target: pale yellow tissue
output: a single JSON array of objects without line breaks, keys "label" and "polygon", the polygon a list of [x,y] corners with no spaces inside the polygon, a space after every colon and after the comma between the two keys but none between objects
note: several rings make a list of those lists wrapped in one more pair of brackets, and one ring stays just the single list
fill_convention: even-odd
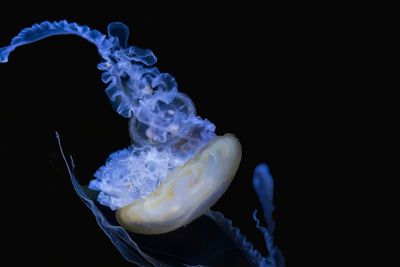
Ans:
[{"label": "pale yellow tissue", "polygon": [[116,217],[119,223],[128,230],[133,232],[145,234],[159,234],[171,231],[188,224],[192,221],[206,212],[221,196],[227,189],[238,169],[241,158],[241,147],[238,139],[231,134],[217,137],[209,141],[200,152],[199,152],[183,166],[177,167],[169,173],[165,180],[154,192],[144,199],[139,199],[124,207],[117,210]]}]

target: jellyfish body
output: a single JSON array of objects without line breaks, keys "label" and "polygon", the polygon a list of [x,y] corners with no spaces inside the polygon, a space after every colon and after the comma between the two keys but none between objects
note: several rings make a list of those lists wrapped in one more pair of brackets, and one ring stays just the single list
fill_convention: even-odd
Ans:
[{"label": "jellyfish body", "polygon": [[137,200],[130,204],[117,210],[116,215],[118,221],[125,228],[133,232],[145,234],[158,234],[168,232],[176,229],[189,223],[206,212],[220,197],[226,190],[231,182],[238,168],[241,157],[241,147],[239,141],[232,135],[226,135],[221,137],[217,137],[209,141],[203,149],[193,158],[186,162],[184,166],[177,167],[169,173],[165,181],[150,195],[146,198]]},{"label": "jellyfish body", "polygon": [[105,164],[95,174],[96,179],[91,181],[89,189],[100,191],[97,201],[113,210],[117,210],[116,217],[121,226],[113,226],[79,185],[67,164],[73,186],[77,193],[94,214],[100,226],[128,261],[144,265],[151,263],[157,267],[165,265],[141,251],[125,229],[144,234],[154,234],[165,233],[186,225],[204,213],[223,229],[245,253],[250,263],[255,266],[284,266],[283,257],[273,245],[272,233],[274,223],[272,219],[272,180],[260,166],[254,181],[257,193],[264,208],[265,215],[272,229],[267,229],[257,226],[264,234],[269,250],[274,253],[265,258],[255,251],[238,230],[233,228],[231,222],[219,214],[208,210],[227,189],[235,174],[241,159],[241,149],[239,141],[232,135],[217,137],[215,133],[215,126],[207,120],[197,116],[195,107],[189,97],[178,91],[175,79],[167,73],[160,73],[158,69],[152,66],[157,60],[152,51],[134,46],[126,47],[129,31],[126,25],[118,22],[108,25],[108,37],[96,30],[63,20],[59,22],[50,22],[46,21],[23,30],[12,40],[9,46],[0,48],[0,62],[7,62],[9,54],[19,46],[37,41],[53,35],[70,34],[81,36],[96,46],[103,60],[97,67],[104,71],[101,78],[108,86],[105,90],[114,109],[122,116],[129,119],[129,131],[133,144],[110,155]]}]

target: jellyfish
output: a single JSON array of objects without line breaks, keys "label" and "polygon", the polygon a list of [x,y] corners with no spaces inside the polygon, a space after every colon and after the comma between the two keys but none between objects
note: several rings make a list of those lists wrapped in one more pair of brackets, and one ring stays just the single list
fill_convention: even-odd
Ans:
[{"label": "jellyfish", "polygon": [[221,213],[210,209],[228,188],[238,169],[241,159],[241,146],[239,141],[232,133],[217,137],[214,124],[198,115],[191,99],[185,94],[179,91],[174,77],[167,73],[161,73],[155,65],[157,59],[151,50],[127,45],[129,30],[125,24],[118,22],[109,23],[107,36],[88,27],[62,20],[52,22],[46,21],[24,29],[12,39],[11,44],[0,49],[0,62],[4,63],[8,61],[9,54],[19,46],[37,41],[50,36],[71,34],[79,36],[94,44],[97,48],[102,60],[97,67],[103,71],[101,78],[104,83],[108,85],[105,91],[114,110],[129,121],[128,125],[131,142],[128,146],[111,154],[103,165],[94,174],[94,178],[87,187],[80,185],[76,178],[75,165],[71,156],[69,161],[62,150],[60,134],[56,132],[59,148],[66,165],[73,187],[79,197],[94,215],[98,224],[126,260],[141,266],[210,266],[210,261],[205,258],[195,256],[191,259],[179,258],[170,259],[144,250],[139,241],[148,238],[168,238],[168,234],[178,232],[185,228],[194,227],[201,221],[208,224],[213,223],[214,227],[207,228],[208,234],[227,239],[240,250],[241,254],[249,266],[284,266],[284,258],[281,251],[274,243],[273,235],[275,223],[272,217],[273,209],[273,180],[267,165],[263,164],[256,167],[253,178],[253,185],[262,206],[267,228],[261,226],[255,210],[253,216],[256,226],[263,236],[269,253],[267,257],[263,257],[237,228]]}]

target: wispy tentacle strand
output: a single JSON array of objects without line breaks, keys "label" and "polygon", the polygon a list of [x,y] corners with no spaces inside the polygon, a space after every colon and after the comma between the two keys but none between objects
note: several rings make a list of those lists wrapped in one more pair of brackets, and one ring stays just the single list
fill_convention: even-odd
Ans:
[{"label": "wispy tentacle strand", "polygon": [[264,214],[265,219],[267,224],[267,228],[263,227],[259,225],[259,220],[256,216],[257,209],[254,213],[253,217],[257,224],[256,227],[263,233],[264,237],[269,253],[267,260],[270,262],[271,266],[281,267],[285,267],[284,259],[283,255],[280,249],[274,244],[274,240],[273,235],[275,227],[275,222],[272,216],[272,214],[275,208],[273,204],[273,197],[274,185],[272,175],[270,174],[268,166],[265,164],[260,164],[254,169],[253,184],[254,188],[258,196],[260,202],[263,208]]}]

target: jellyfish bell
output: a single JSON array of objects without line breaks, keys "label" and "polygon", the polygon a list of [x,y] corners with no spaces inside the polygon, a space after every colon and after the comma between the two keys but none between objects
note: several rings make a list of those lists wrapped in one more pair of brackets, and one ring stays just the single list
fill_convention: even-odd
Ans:
[{"label": "jellyfish bell", "polygon": [[119,208],[116,212],[116,217],[119,224],[129,231],[144,234],[159,234],[169,232],[186,225],[205,213],[222,195],[226,191],[237,171],[241,158],[241,145],[237,138],[231,134],[226,134],[210,140],[196,155],[182,166],[177,167],[172,170],[164,181],[158,186],[156,190],[147,197],[143,199],[138,199],[126,206]]}]

